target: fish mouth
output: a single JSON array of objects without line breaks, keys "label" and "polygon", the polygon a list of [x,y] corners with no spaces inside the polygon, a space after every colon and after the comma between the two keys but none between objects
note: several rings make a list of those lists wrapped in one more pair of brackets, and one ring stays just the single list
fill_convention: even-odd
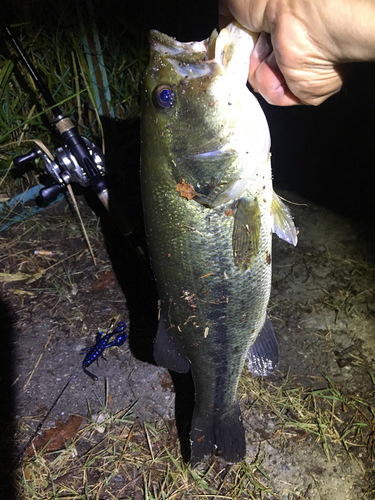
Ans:
[{"label": "fish mouth", "polygon": [[219,35],[216,29],[215,29],[209,38],[201,41],[187,42],[181,42],[172,37],[169,36],[156,30],[151,30],[149,37],[151,48],[157,53],[162,54],[165,58],[175,60],[181,63],[190,64],[195,64],[214,60],[215,56],[215,43]]},{"label": "fish mouth", "polygon": [[210,72],[215,65],[222,70],[227,71],[233,76],[233,80],[246,84],[248,74],[250,55],[257,40],[259,34],[250,31],[241,26],[238,22],[233,22],[218,33],[216,29],[212,32],[210,37],[204,40],[196,42],[181,42],[156,30],[151,30],[149,38],[150,38],[151,50],[155,56],[159,55],[163,59],[171,63],[183,77],[189,77],[189,73],[185,67],[190,66],[191,72],[200,74],[204,72]]}]

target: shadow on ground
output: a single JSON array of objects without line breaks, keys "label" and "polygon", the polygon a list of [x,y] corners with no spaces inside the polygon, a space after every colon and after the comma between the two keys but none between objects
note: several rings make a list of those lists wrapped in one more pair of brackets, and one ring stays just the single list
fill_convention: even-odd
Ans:
[{"label": "shadow on ground", "polygon": [[12,500],[15,496],[13,485],[13,463],[14,456],[13,452],[14,446],[13,442],[14,426],[14,401],[13,386],[14,360],[12,347],[15,318],[15,314],[6,303],[0,300],[0,336],[1,340],[0,363],[0,386],[1,394],[0,417],[0,498]]},{"label": "shadow on ground", "polygon": [[[139,171],[140,139],[139,120],[127,122],[103,119],[103,126],[106,139],[106,167],[108,174],[108,184],[111,216],[93,196],[88,199],[89,203],[100,218],[102,231],[112,266],[125,297],[129,316],[129,344],[132,354],[141,361],[155,364],[153,356],[153,344],[156,334],[158,319],[158,294],[150,265],[144,228]],[[194,403],[194,386],[191,373],[181,374],[170,372],[176,396],[175,403],[175,412],[176,424],[180,440],[182,455],[187,462],[190,458],[189,434]]]}]

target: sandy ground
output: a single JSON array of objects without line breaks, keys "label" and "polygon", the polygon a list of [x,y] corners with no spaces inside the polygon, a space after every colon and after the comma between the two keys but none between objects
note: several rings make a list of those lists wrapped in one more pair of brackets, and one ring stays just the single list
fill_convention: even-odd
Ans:
[{"label": "sandy ground", "polygon": [[[296,224],[300,230],[298,247],[293,247],[275,237],[273,255],[273,283],[270,312],[280,345],[281,361],[278,372],[264,381],[253,381],[251,375],[244,372],[239,391],[248,442],[248,462],[261,454],[266,483],[284,500],[354,500],[375,498],[375,475],[372,468],[374,427],[370,407],[375,408],[373,380],[371,376],[375,361],[373,263],[370,259],[369,243],[357,224],[290,193],[281,193],[288,199],[301,204],[292,206]],[[13,331],[11,338],[3,334],[2,365],[2,380],[5,397],[2,412],[3,428],[13,413],[20,428],[24,430],[13,451],[18,454],[33,431],[54,405],[43,425],[44,430],[74,413],[87,417],[98,412],[108,397],[114,412],[135,404],[134,411],[142,421],[164,420],[174,422],[175,408],[175,390],[170,374],[152,363],[152,342],[156,326],[156,294],[148,267],[134,249],[143,237],[124,237],[105,215],[101,217],[104,237],[97,229],[96,217],[85,203],[81,204],[97,261],[94,268],[76,223],[70,218],[64,199],[23,224],[14,226],[1,236],[3,272],[10,274],[25,272],[37,279],[7,282],[2,285],[3,329],[11,323]],[[120,320],[128,324],[129,340],[122,346],[106,351],[107,362],[101,360],[88,368],[99,378],[96,383],[81,370],[81,350],[94,344],[97,329],[105,330],[110,323]],[[302,425],[306,416],[302,410],[299,414],[292,399],[300,396],[301,406],[332,404],[333,388],[349,400],[359,400],[357,412],[337,399],[332,410],[331,428],[327,422],[320,423],[328,437],[328,452],[322,439]],[[272,393],[277,400],[281,390],[286,398],[283,410],[272,411]],[[193,395],[175,378],[176,393],[181,393],[180,403]],[[328,387],[332,389],[323,401],[310,393]],[[71,376],[72,380],[54,406],[57,398]],[[341,438],[349,427],[346,449]],[[52,252],[43,256],[35,251]]]}]

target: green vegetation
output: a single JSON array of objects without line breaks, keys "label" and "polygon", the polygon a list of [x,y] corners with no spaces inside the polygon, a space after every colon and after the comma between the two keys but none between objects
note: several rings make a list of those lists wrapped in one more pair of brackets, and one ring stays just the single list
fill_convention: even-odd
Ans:
[{"label": "green vegetation", "polygon": [[[41,0],[37,2],[23,2],[20,10],[15,12],[15,20],[10,15],[12,30],[58,105],[75,123],[81,134],[88,137],[104,149],[104,143],[99,116],[100,112],[113,118],[126,119],[136,117],[139,112],[139,94],[140,78],[148,59],[148,49],[145,35],[113,12],[101,12],[106,7],[97,1],[91,12],[85,7],[84,16],[77,11],[78,1],[55,2],[52,10],[49,1]],[[1,31],[0,38],[1,49],[0,62],[0,203],[38,183],[38,179],[34,172],[15,173],[11,163],[15,155],[23,154],[35,146],[35,141],[42,141],[51,151],[57,145],[58,135],[51,124],[52,114],[23,64],[20,61],[5,33]],[[105,90],[108,100],[101,109],[98,99]],[[86,50],[90,50],[93,73],[90,69]],[[97,58],[98,40],[102,53]],[[96,95],[95,88],[96,83],[99,88]]]}]

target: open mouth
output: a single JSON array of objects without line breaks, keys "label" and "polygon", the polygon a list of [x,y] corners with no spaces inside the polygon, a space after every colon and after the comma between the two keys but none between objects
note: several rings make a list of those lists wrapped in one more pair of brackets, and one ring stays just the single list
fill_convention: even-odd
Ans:
[{"label": "open mouth", "polygon": [[152,49],[161,55],[174,65],[178,64],[180,73],[184,76],[189,76],[188,72],[184,70],[184,65],[190,65],[190,71],[197,72],[203,71],[199,66],[207,68],[207,64],[216,63],[234,76],[235,80],[246,83],[248,72],[250,54],[257,40],[258,34],[248,31],[236,22],[233,22],[218,33],[215,28],[210,37],[205,40],[197,42],[180,42],[173,38],[154,30],[150,32],[150,40]]},{"label": "open mouth", "polygon": [[151,47],[157,52],[169,59],[173,59],[181,63],[190,64],[194,64],[211,61],[215,59],[215,51],[216,41],[219,35],[216,29],[215,29],[209,38],[201,41],[187,42],[181,42],[156,30],[152,30],[149,37],[150,39]]}]

